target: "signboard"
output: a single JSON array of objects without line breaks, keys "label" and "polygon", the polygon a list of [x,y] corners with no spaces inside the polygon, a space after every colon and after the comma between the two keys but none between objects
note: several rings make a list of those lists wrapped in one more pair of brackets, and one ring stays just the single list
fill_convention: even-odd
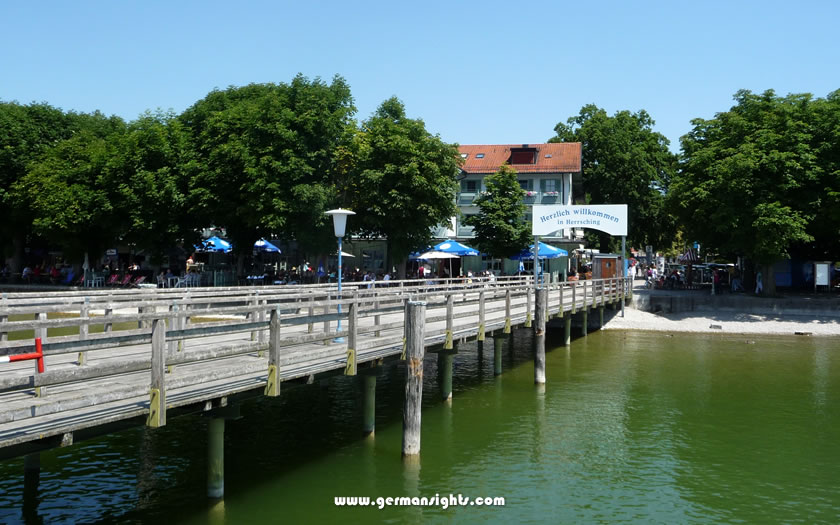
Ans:
[{"label": "signboard", "polygon": [[816,269],[815,286],[830,286],[829,277],[829,263],[816,263],[815,265]]},{"label": "signboard", "polygon": [[627,210],[627,204],[620,205],[533,205],[532,235],[537,236],[546,235],[561,229],[582,228],[595,229],[617,236],[626,236],[628,227]]},{"label": "signboard", "polygon": [[106,249],[105,254],[107,256],[116,256],[117,254],[117,249]]}]

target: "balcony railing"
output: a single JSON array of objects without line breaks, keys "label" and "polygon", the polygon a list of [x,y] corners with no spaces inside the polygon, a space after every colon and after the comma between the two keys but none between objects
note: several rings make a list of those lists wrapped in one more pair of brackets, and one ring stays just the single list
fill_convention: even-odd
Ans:
[{"label": "balcony railing", "polygon": [[[558,204],[562,203],[562,194],[558,191],[550,191],[542,192],[531,190],[527,190],[523,199],[525,203],[530,205],[537,204]],[[459,205],[464,206],[473,205],[478,198],[487,192],[480,192],[478,193],[459,193],[457,201]]]}]

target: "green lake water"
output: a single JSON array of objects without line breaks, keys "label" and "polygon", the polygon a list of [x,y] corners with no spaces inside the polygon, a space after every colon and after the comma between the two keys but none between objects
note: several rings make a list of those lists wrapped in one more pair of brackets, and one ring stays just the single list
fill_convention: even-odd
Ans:
[{"label": "green lake water", "polygon": [[[161,430],[134,429],[41,454],[40,484],[24,486],[23,458],[0,462],[0,522],[5,523],[450,523],[840,523],[840,342],[834,338],[699,335],[604,331],[574,340],[569,350],[549,338],[545,389],[533,385],[531,334],[517,331],[512,352],[505,344],[503,376],[493,376],[493,345],[489,340],[480,360],[474,343],[463,345],[455,360],[454,399],[450,405],[440,401],[434,356],[427,356],[425,367],[422,445],[420,465],[406,465],[400,459],[404,366],[382,367],[377,383],[377,427],[375,439],[360,438],[362,396],[357,379],[340,377],[316,384],[287,389],[279,399],[258,399],[242,404],[241,419],[226,422],[225,500],[214,504],[205,498],[207,419],[198,415],[174,418]],[[449,497],[504,497],[505,506],[336,507],[334,497]]]}]

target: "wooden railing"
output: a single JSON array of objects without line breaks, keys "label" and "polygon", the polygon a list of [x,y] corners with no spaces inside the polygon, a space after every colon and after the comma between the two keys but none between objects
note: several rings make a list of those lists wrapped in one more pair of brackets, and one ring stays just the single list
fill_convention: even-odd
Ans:
[{"label": "wooden railing", "polygon": [[[481,341],[491,331],[510,332],[512,325],[531,325],[534,286],[530,276],[489,280],[444,279],[379,282],[345,283],[340,297],[334,284],[295,286],[58,292],[46,295],[4,294],[0,303],[0,356],[33,351],[35,337],[41,338],[46,364],[45,373],[38,374],[29,363],[0,369],[0,393],[7,397],[26,392],[28,401],[16,396],[15,403],[0,404],[0,432],[4,423],[70,409],[89,407],[93,414],[98,403],[126,400],[125,417],[146,413],[148,426],[165,425],[167,407],[183,405],[249,388],[264,388],[264,395],[277,396],[282,382],[337,370],[355,376],[360,364],[392,356],[404,357],[406,300],[425,301],[425,344],[452,348],[458,340],[474,337]],[[609,279],[547,284],[547,313],[561,315],[619,300],[629,293],[629,280]],[[62,385],[91,381],[84,394],[66,392]],[[202,389],[202,384],[230,380],[231,387]],[[240,378],[252,378],[260,386],[233,384]],[[166,395],[174,391],[183,393],[177,399]],[[145,396],[148,401],[144,407],[136,401]],[[0,435],[0,446],[10,443]],[[27,394],[34,390],[37,400]]]}]

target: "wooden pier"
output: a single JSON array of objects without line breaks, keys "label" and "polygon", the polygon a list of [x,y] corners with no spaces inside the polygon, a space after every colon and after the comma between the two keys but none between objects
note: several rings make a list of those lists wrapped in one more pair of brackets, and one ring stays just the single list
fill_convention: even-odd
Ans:
[{"label": "wooden pier", "polygon": [[[565,317],[566,345],[570,342],[571,317],[618,304],[630,293],[630,282],[615,279],[542,284],[543,315],[535,315],[535,291],[531,276],[493,280],[390,281],[368,288],[368,283],[346,283],[340,297],[335,285],[129,290],[3,294],[0,303],[0,357],[34,352],[36,337],[41,339],[46,370],[39,374],[34,361],[0,363],[0,458],[19,456],[138,424],[159,427],[178,414],[202,411],[225,416],[241,398],[279,395],[284,384],[306,383],[337,374],[365,376],[365,391],[375,391],[375,378],[364,372],[391,359],[406,359],[406,348],[420,348],[452,357],[459,341],[483,340],[492,333],[508,333],[516,326],[530,327],[535,319],[542,332],[546,318]],[[422,337],[406,330],[407,302],[424,303]],[[366,433],[373,433],[373,414],[365,414]],[[545,381],[544,370],[535,376],[537,382]],[[545,366],[543,351],[539,366]]]}]

